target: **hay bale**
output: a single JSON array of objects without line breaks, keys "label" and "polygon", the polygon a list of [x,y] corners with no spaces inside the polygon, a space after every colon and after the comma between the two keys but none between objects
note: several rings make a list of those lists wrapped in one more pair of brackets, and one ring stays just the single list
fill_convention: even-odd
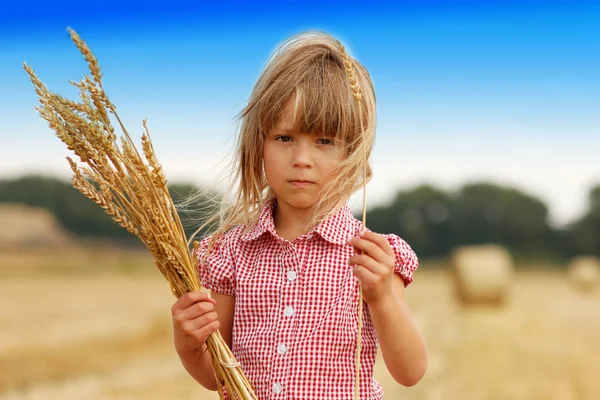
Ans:
[{"label": "hay bale", "polygon": [[455,286],[459,299],[465,304],[492,304],[498,305],[506,301],[509,294],[509,288],[514,270],[514,266],[512,258],[507,250],[500,246],[493,245],[460,246],[451,252],[450,261],[454,276]]},{"label": "hay bale", "polygon": [[65,231],[56,219],[53,214],[44,209],[39,208],[17,203],[0,204],[0,248],[17,248],[34,246],[39,247],[65,247],[72,243],[72,239]]},{"label": "hay bale", "polygon": [[596,290],[600,287],[600,259],[593,256],[578,256],[571,260],[567,268],[567,272],[571,283],[576,289],[582,292],[592,292]]}]

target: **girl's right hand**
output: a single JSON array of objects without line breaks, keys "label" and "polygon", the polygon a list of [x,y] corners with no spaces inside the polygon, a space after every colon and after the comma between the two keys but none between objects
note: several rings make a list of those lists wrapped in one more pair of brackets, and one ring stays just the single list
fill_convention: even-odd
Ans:
[{"label": "girl's right hand", "polygon": [[214,307],[216,303],[214,299],[210,298],[207,293],[198,291],[187,293],[181,296],[174,304],[171,309],[173,323],[175,347],[179,355],[184,355],[195,354],[202,349],[209,335],[215,332],[219,329],[219,323],[217,314]]}]

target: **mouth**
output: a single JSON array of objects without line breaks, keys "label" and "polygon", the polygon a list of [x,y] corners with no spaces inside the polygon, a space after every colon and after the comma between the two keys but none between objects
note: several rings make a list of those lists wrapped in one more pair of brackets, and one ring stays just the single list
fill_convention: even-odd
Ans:
[{"label": "mouth", "polygon": [[300,187],[305,187],[314,184],[314,182],[305,180],[293,180],[289,181],[293,186]]}]

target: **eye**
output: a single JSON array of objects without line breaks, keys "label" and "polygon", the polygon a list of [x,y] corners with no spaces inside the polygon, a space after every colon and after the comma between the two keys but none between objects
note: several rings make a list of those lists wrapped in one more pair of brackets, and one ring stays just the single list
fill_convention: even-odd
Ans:
[{"label": "eye", "polygon": [[326,138],[321,138],[317,139],[317,141],[318,144],[327,145],[334,145],[335,143],[332,139]]},{"label": "eye", "polygon": [[287,135],[277,135],[275,139],[282,142],[290,142],[292,141],[292,137]]}]

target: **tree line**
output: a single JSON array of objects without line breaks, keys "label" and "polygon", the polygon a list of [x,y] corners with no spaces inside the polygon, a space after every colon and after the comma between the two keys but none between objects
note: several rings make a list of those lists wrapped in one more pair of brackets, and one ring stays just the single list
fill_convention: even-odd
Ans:
[{"label": "tree line", "polygon": [[[389,204],[368,210],[367,225],[371,230],[382,233],[394,233],[405,239],[421,257],[443,257],[456,246],[468,244],[496,243],[506,246],[516,258],[549,260],[559,262],[580,254],[590,254],[600,256],[600,184],[590,190],[587,210],[583,215],[563,228],[557,229],[549,224],[549,209],[542,200],[514,188],[483,182],[464,185],[456,191],[448,192],[429,185],[424,185],[399,192]],[[139,243],[137,239],[115,223],[96,205],[82,195],[67,182],[55,178],[39,176],[27,176],[16,179],[0,181],[0,203],[21,203],[46,209],[54,214],[63,227],[77,236],[96,238],[109,238],[124,244]],[[207,214],[203,210],[214,209],[214,204],[206,199],[185,203],[195,191],[192,184],[171,184],[170,194],[180,209],[180,216],[188,236],[192,234]]]},{"label": "tree line", "polygon": [[391,204],[369,210],[366,224],[370,229],[384,233],[395,233],[407,240],[417,253],[431,257],[447,255],[452,248],[461,245],[495,243],[503,245],[517,258],[534,259],[562,262],[576,255],[587,254],[600,256],[600,185],[590,189],[587,212],[563,228],[553,228],[549,222],[549,211],[547,205],[541,200],[517,189],[484,182],[466,184],[456,191],[449,193],[429,185],[424,185],[408,190],[398,192]]},{"label": "tree line", "polygon": [[[45,209],[54,215],[63,228],[78,237],[108,239],[122,245],[129,246],[141,245],[139,239],[114,222],[100,207],[85,197],[67,181],[45,176],[33,175],[11,180],[0,180],[0,203],[19,203]],[[208,207],[214,208],[214,204],[207,198],[201,201],[189,201],[191,195],[197,192],[192,184],[170,184],[169,189],[170,194],[179,210],[179,214],[187,236],[190,237],[201,224],[205,221],[204,216]]]}]

